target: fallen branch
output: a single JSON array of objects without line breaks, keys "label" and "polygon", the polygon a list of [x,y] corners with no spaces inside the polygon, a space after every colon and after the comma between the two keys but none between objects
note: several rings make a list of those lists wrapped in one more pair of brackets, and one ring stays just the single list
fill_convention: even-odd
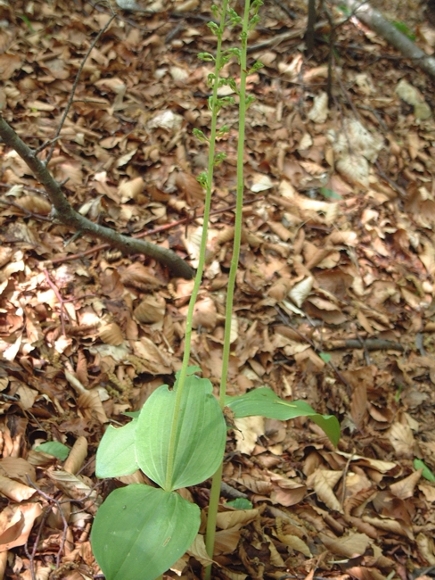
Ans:
[{"label": "fallen branch", "polygon": [[402,53],[406,57],[412,59],[415,64],[431,76],[435,78],[435,58],[429,56],[419,48],[408,38],[403,34],[392,24],[382,16],[379,12],[372,8],[368,2],[361,4],[361,0],[333,0],[334,4],[345,5],[358,19],[369,27],[377,34]]},{"label": "fallen branch", "polygon": [[35,152],[26,145],[0,114],[0,136],[6,145],[15,150],[31,170],[36,178],[44,187],[52,206],[52,218],[72,228],[78,233],[101,239],[124,253],[142,253],[167,266],[175,276],[189,279],[193,277],[193,269],[174,252],[146,241],[132,238],[120,234],[109,228],[96,224],[83,216],[73,209],[63,193],[60,185],[53,177],[43,162],[37,157]]}]

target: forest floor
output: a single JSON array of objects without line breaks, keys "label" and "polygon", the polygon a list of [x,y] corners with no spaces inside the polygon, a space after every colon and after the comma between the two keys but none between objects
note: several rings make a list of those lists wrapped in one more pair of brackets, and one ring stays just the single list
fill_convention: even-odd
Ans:
[{"label": "forest floor", "polygon": [[[304,55],[305,1],[290,6],[273,2],[262,8],[260,24],[250,39],[250,59],[260,59],[266,66],[249,77],[249,92],[257,99],[248,111],[243,245],[236,290],[228,392],[235,395],[265,384],[283,398],[305,400],[318,412],[338,416],[343,434],[336,450],[314,424],[303,418],[286,423],[257,418],[229,431],[222,503],[240,494],[253,504],[235,527],[219,530],[213,578],[316,578],[413,580],[427,578],[435,564],[435,234],[435,82],[352,17],[337,27],[332,57],[331,100],[327,96],[330,23],[321,14],[313,58]],[[139,409],[153,390],[163,383],[172,384],[182,358],[184,322],[192,281],[173,279],[165,268],[141,255],[127,257],[50,220],[50,206],[41,187],[15,152],[0,144],[0,451],[0,552],[1,579],[101,579],[88,539],[95,511],[111,490],[133,479],[100,481],[95,476],[95,453],[108,422],[119,426],[128,420],[123,413]],[[197,52],[215,50],[215,40],[208,28],[210,2],[155,0],[151,13],[122,11],[96,45],[84,67],[72,106],[48,165],[74,207],[90,219],[129,235],[138,235],[175,251],[195,267],[204,197],[195,177],[206,167],[207,148],[192,135],[194,127],[207,132],[210,120],[207,78],[212,66],[197,59]],[[16,1],[0,3],[0,107],[5,118],[34,149],[54,137],[86,49],[110,16],[110,7],[81,0]],[[217,387],[220,378],[224,309],[233,234],[237,109],[225,108],[220,118],[230,129],[218,146],[228,159],[217,168],[205,275],[196,314],[191,359]],[[431,55],[435,50],[435,34],[416,7],[397,16],[416,34],[416,43]],[[166,576],[200,579],[199,555],[191,551]],[[34,448],[51,439],[75,449],[67,464]],[[209,481],[188,491],[202,508],[207,504]],[[231,46],[238,34],[228,30],[224,43]],[[237,68],[231,63],[224,73],[237,76]],[[331,19],[338,21],[341,14],[330,6]]]}]

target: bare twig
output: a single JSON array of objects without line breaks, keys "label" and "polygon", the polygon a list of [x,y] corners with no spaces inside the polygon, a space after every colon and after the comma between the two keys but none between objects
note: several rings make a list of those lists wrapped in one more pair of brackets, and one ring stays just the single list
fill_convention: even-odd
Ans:
[{"label": "bare twig", "polygon": [[[29,565],[31,577],[31,580],[36,580],[35,562],[35,558],[37,549],[45,522],[49,514],[46,510],[42,515],[39,525],[38,531],[31,552],[29,550],[28,546],[28,542],[26,542],[25,547],[25,552],[29,560]],[[29,484],[31,485],[36,488],[33,484]]]},{"label": "bare twig", "polygon": [[109,228],[94,223],[74,210],[63,193],[59,183],[54,178],[45,165],[21,139],[0,114],[0,136],[8,146],[14,149],[32,171],[44,188],[53,207],[52,212],[53,218],[73,228],[78,232],[102,239],[125,253],[142,253],[167,266],[172,272],[176,276],[188,279],[192,278],[193,272],[192,268],[174,252],[146,241],[136,239],[122,235]]},{"label": "bare twig", "polygon": [[50,278],[48,271],[45,268],[43,271],[45,275],[47,282],[55,294],[59,302],[60,306],[60,317],[61,321],[62,335],[64,336],[66,335],[65,328],[65,318],[64,314],[66,314],[69,319],[71,323],[72,322],[71,318],[65,306],[65,302],[59,291],[57,287],[54,283]]},{"label": "bare twig", "polygon": [[49,217],[39,214],[30,211],[23,207],[17,203],[7,200],[0,199],[0,203],[6,206],[14,207],[16,208],[25,214],[25,216],[30,217],[43,221],[52,221]]},{"label": "bare twig", "polygon": [[[58,139],[73,102],[75,93],[85,64],[90,54],[100,38],[109,27],[117,15],[114,12],[103,28],[98,33],[90,45],[88,50],[83,58],[76,75],[68,101],[58,127],[55,136],[51,142],[51,146],[45,161],[47,166],[53,154],[55,145]],[[36,151],[39,152],[41,148]]]},{"label": "bare twig", "polygon": [[[57,507],[63,526],[63,532],[58,552],[56,558],[56,568],[59,568],[61,556],[62,555],[67,538],[68,523],[64,514],[61,508],[61,503],[65,503],[72,500],[67,499],[62,502],[49,495],[36,486],[28,476],[28,485],[35,489],[41,497],[45,499],[49,504],[53,504]],[[32,550],[33,558],[35,555],[45,521],[49,514],[49,512],[45,511],[39,527],[37,536]]]},{"label": "bare twig", "polygon": [[[158,234],[171,229],[177,226],[190,223],[202,217],[202,215],[196,216],[188,216],[153,229],[142,232],[133,236],[136,240],[144,237]],[[69,255],[64,257],[56,258],[50,261],[53,264],[57,264],[81,258],[96,253],[96,252],[110,248],[110,244],[100,244],[83,252]],[[235,204],[234,204],[218,210],[214,210],[210,212],[210,216],[218,215],[235,209]],[[252,202],[245,202],[244,205],[250,204]]]}]

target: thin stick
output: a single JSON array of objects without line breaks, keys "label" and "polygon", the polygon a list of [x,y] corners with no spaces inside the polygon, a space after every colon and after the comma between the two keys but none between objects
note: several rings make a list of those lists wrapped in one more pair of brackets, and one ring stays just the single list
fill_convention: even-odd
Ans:
[{"label": "thin stick", "polygon": [[[188,216],[162,226],[133,235],[132,237],[137,239],[158,234],[169,230],[179,225],[187,224],[203,217],[203,214],[194,217]],[[53,264],[58,264],[88,256],[102,250],[110,248],[110,244],[100,244],[85,251],[63,257],[56,258],[50,261]],[[210,212],[210,216],[218,215],[226,212],[231,211],[235,208],[235,204],[234,204],[218,210],[214,210]],[[245,202],[245,206],[249,205],[253,202]],[[264,198],[258,198],[257,201]]]},{"label": "thin stick", "polygon": [[43,271],[45,275],[48,284],[55,294],[59,302],[60,306],[60,314],[62,334],[64,336],[66,335],[65,330],[65,318],[64,314],[66,314],[72,324],[72,320],[64,304],[64,300],[59,291],[57,287],[50,278],[48,271],[45,268]]},{"label": "thin stick", "polygon": [[[95,47],[100,38],[110,26],[118,14],[114,13],[105,25],[99,32],[91,44],[80,65],[74,82],[72,88],[71,93],[66,106],[57,130],[55,136],[51,142],[51,146],[46,159],[44,163],[48,164],[52,157],[56,143],[59,137],[67,116],[72,105],[77,87],[85,64],[90,54]],[[40,152],[41,148],[36,151]]]},{"label": "thin stick", "polygon": [[63,192],[60,185],[54,178],[46,166],[22,140],[2,116],[0,110],[0,135],[6,145],[14,149],[32,171],[35,176],[44,187],[49,199],[53,206],[52,211],[53,218],[75,229],[83,235],[87,234],[102,239],[126,253],[142,253],[166,265],[175,276],[191,279],[193,275],[193,269],[174,252],[146,241],[137,239],[122,235],[107,227],[96,224],[73,209]]}]

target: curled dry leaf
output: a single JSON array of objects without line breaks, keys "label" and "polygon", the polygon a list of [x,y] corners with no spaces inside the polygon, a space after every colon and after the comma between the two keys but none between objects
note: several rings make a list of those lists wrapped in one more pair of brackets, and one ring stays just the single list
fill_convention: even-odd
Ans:
[{"label": "curled dry leaf", "polygon": [[16,457],[3,457],[0,461],[0,472],[1,474],[10,478],[15,479],[27,484],[29,481],[36,482],[36,474],[35,469],[30,462],[22,458]]},{"label": "curled dry leaf", "polygon": [[12,500],[16,502],[20,502],[28,499],[35,494],[35,489],[6,477],[0,475],[0,492],[7,497]]},{"label": "curled dry leaf", "polygon": [[77,405],[87,419],[95,418],[102,424],[107,423],[108,421],[99,393],[97,389],[92,389],[94,390],[86,391],[78,397],[77,401]]},{"label": "curled dry leaf", "polygon": [[417,118],[424,120],[432,117],[432,112],[421,93],[404,79],[401,79],[396,88],[396,93],[402,100],[411,105],[414,106],[414,113]]},{"label": "curled dry leaf", "polygon": [[0,246],[0,268],[7,264],[11,259],[14,254],[14,250],[10,247]]},{"label": "curled dry leaf", "polygon": [[250,188],[252,192],[257,193],[271,189],[274,185],[272,181],[269,176],[264,174],[256,173],[253,177],[253,182]]},{"label": "curled dry leaf", "polygon": [[302,539],[295,535],[289,534],[280,533],[276,533],[279,540],[285,545],[296,551],[300,552],[308,558],[312,557],[312,554],[308,546]]},{"label": "curled dry leaf", "polygon": [[138,372],[147,372],[158,375],[165,374],[169,374],[173,372],[172,362],[172,358],[166,350],[156,346],[153,341],[143,335],[140,340],[133,343],[134,356],[128,356],[128,361],[133,364]]},{"label": "curled dry leaf", "polygon": [[237,444],[237,450],[243,453],[250,454],[255,447],[258,437],[264,435],[264,418],[260,416],[254,416],[252,417],[247,417],[235,419],[234,423],[236,428],[235,433]]},{"label": "curled dry leaf", "polygon": [[315,123],[319,124],[325,122],[327,118],[328,114],[328,96],[326,92],[322,92],[314,98],[313,106],[312,107],[308,114],[308,118]]},{"label": "curled dry leaf", "polygon": [[399,521],[395,519],[387,518],[381,518],[373,517],[366,515],[362,517],[363,521],[371,525],[375,528],[382,530],[412,539],[414,537],[411,529],[405,526],[403,520]]},{"label": "curled dry leaf", "polygon": [[271,221],[273,222],[268,222],[268,225],[272,232],[279,236],[280,240],[287,241],[292,237],[292,233],[284,226],[279,222],[275,222]]},{"label": "curled dry leaf", "polygon": [[188,200],[199,201],[203,202],[205,198],[205,193],[203,188],[196,179],[193,175],[183,171],[179,171],[176,176],[175,183],[178,189],[185,195]]},{"label": "curled dry leaf", "polygon": [[263,242],[262,238],[246,229],[243,229],[242,234],[242,243],[248,243],[248,244],[251,248],[256,249],[260,247]]},{"label": "curled dry leaf", "polygon": [[337,538],[333,538],[321,533],[320,538],[324,544],[333,554],[348,558],[353,558],[364,555],[366,551],[371,545],[372,541],[366,534],[356,533],[350,533],[343,537]]},{"label": "curled dry leaf", "polygon": [[366,187],[369,185],[369,166],[367,160],[358,155],[347,155],[344,156],[336,162],[336,169],[346,178],[352,183],[359,184]]},{"label": "curled dry leaf", "polygon": [[292,281],[290,277],[282,277],[273,284],[268,291],[268,295],[273,298],[279,302],[285,299],[292,286]]},{"label": "curled dry leaf", "polygon": [[343,508],[333,492],[333,488],[342,476],[342,471],[337,471],[318,469],[309,477],[307,482],[308,486],[312,486],[317,495],[326,506],[330,509],[343,513]]},{"label": "curled dry leaf", "polygon": [[430,566],[435,566],[435,549],[434,542],[433,538],[421,532],[417,536],[416,541],[420,555],[422,556],[423,560],[427,561]]},{"label": "curled dry leaf", "polygon": [[196,303],[194,310],[193,319],[193,328],[203,327],[208,330],[212,330],[216,327],[217,321],[217,311],[216,306],[214,302],[211,297],[207,297],[202,300]]},{"label": "curled dry leaf", "polygon": [[307,277],[293,286],[293,287],[288,294],[288,297],[297,305],[295,306],[301,307],[303,303],[306,299],[310,293],[313,285],[314,278],[310,276]]},{"label": "curled dry leaf", "polygon": [[180,4],[177,5],[177,11],[180,12],[184,12],[193,11],[197,8],[199,4],[199,0],[186,0]]},{"label": "curled dry leaf", "polygon": [[223,530],[232,528],[237,525],[245,525],[255,520],[259,515],[259,509],[247,509],[245,510],[238,510],[224,511],[217,514],[216,524],[218,528]]},{"label": "curled dry leaf", "polygon": [[162,296],[154,295],[149,295],[135,308],[134,313],[135,318],[141,323],[148,324],[163,322],[166,308],[166,301]]},{"label": "curled dry leaf", "polygon": [[144,291],[158,288],[162,285],[161,281],[156,278],[147,267],[140,263],[136,262],[120,272],[122,283],[128,286],[132,286]]},{"label": "curled dry leaf", "polygon": [[49,214],[52,208],[51,204],[47,200],[40,196],[30,195],[25,195],[17,200],[17,204],[24,209],[30,212],[37,214],[43,215],[45,216]]},{"label": "curled dry leaf", "polygon": [[95,514],[100,503],[96,490],[91,488],[85,479],[59,469],[58,471],[47,472],[47,475],[55,485],[59,489],[65,493],[69,498],[82,501],[86,510],[93,514]]},{"label": "curled dry leaf", "polygon": [[172,345],[175,338],[175,327],[173,319],[171,315],[167,315],[164,317],[163,326],[163,334],[166,340],[169,345]]},{"label": "curled dry leaf", "polygon": [[[193,556],[204,567],[212,564],[213,560],[208,556],[204,540],[204,536],[198,533],[193,543],[190,547],[188,551],[189,555]],[[183,569],[185,565],[184,562]]]},{"label": "curled dry leaf", "polygon": [[99,335],[101,340],[106,344],[117,346],[121,345],[124,341],[123,334],[121,328],[117,324],[112,322],[112,323],[102,326],[99,331]]},{"label": "curled dry leaf", "polygon": [[397,497],[404,500],[405,499],[411,498],[414,496],[416,485],[420,481],[422,473],[422,469],[415,471],[405,478],[395,483],[390,485],[390,491]]},{"label": "curled dry leaf", "polygon": [[226,226],[220,231],[215,240],[215,242],[219,245],[232,241],[234,237],[234,227],[232,226]]},{"label": "curled dry leaf", "polygon": [[0,552],[6,552],[14,547],[23,545],[27,542],[35,520],[42,513],[42,509],[40,503],[22,503],[18,506],[8,506],[1,511],[0,516]]},{"label": "curled dry leaf", "polygon": [[217,531],[215,541],[215,548],[214,552],[216,556],[222,554],[229,554],[233,553],[237,546],[240,540],[241,534],[240,526],[237,525],[233,528],[222,530]]},{"label": "curled dry leaf", "polygon": [[82,467],[87,455],[88,449],[87,441],[85,437],[82,436],[78,437],[71,450],[67,459],[64,464],[64,470],[69,473],[76,474]]},{"label": "curled dry leaf", "polygon": [[396,452],[399,457],[410,457],[414,455],[415,441],[412,431],[408,425],[397,422],[394,422],[388,432],[388,437]]},{"label": "curled dry leaf", "polygon": [[121,197],[121,202],[124,203],[130,200],[134,200],[141,194],[143,190],[145,185],[144,180],[140,177],[138,177],[133,179],[126,182],[121,183],[118,188],[118,192]]}]

